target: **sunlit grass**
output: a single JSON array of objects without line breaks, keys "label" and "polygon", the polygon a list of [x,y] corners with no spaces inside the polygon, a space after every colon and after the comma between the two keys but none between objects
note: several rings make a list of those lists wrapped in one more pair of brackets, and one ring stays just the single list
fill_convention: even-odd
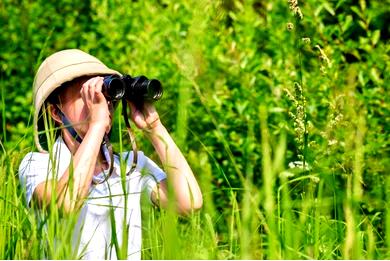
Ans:
[{"label": "sunlit grass", "polygon": [[[330,194],[326,183],[321,177],[326,175],[326,168],[323,172],[294,169],[286,169],[283,157],[286,153],[285,136],[281,136],[275,148],[270,145],[266,127],[267,123],[267,109],[261,106],[259,112],[262,127],[262,139],[257,146],[262,146],[264,187],[257,187],[251,181],[259,170],[251,169],[246,174],[247,179],[241,188],[227,188],[229,197],[223,200],[228,201],[229,209],[216,209],[213,203],[213,191],[210,186],[211,176],[212,154],[189,155],[190,159],[199,158],[198,163],[194,164],[194,171],[205,171],[198,177],[204,193],[205,205],[202,210],[187,217],[179,217],[171,210],[161,210],[150,206],[146,199],[143,205],[143,257],[147,259],[194,259],[259,258],[318,259],[341,258],[378,258],[377,245],[381,240],[370,220],[359,214],[356,208],[357,199],[351,181],[347,181],[347,198],[336,198],[337,194]],[[24,153],[9,150],[11,153],[3,153],[1,157],[1,183],[0,210],[2,214],[0,249],[2,258],[35,259],[41,258],[60,259],[77,257],[70,243],[77,215],[64,217],[53,203],[47,211],[35,211],[26,206],[23,189],[20,187],[16,171]],[[360,170],[361,159],[361,147],[355,145],[356,153],[353,174]],[[300,198],[296,198],[292,192],[302,186],[305,188]],[[37,213],[45,223],[38,223]],[[335,215],[331,212],[336,210],[343,212]],[[360,140],[354,138],[353,142],[359,144]]]},{"label": "sunlit grass", "polygon": [[[386,127],[381,125],[386,117],[386,99],[381,99],[389,70],[374,67],[381,62],[376,53],[387,53],[367,24],[364,0],[353,6],[359,17],[338,14],[331,15],[337,8],[327,1],[311,1],[299,2],[304,19],[298,19],[288,10],[288,1],[254,5],[251,1],[233,1],[232,6],[221,1],[181,1],[161,7],[149,1],[139,1],[117,8],[112,19],[107,19],[109,8],[100,13],[100,1],[92,1],[91,22],[98,33],[88,31],[80,47],[115,65],[124,72],[150,75],[164,81],[164,99],[157,105],[161,117],[185,155],[194,172],[203,192],[204,205],[202,210],[185,217],[178,216],[172,206],[162,210],[152,206],[145,197],[142,202],[143,234],[142,258],[148,259],[390,259],[390,178],[384,175],[388,166]],[[0,202],[0,259],[69,259],[80,258],[72,245],[72,233],[79,214],[64,215],[56,204],[56,195],[45,210],[26,205],[25,192],[18,181],[18,167],[22,159],[33,148],[31,119],[27,129],[18,129],[6,114],[10,113],[3,82],[7,80],[1,77]],[[112,138],[115,150],[120,153],[131,149],[118,106]],[[343,42],[340,35],[348,34],[350,24],[367,25],[367,38],[360,38],[359,50]],[[158,159],[140,131],[136,131],[138,146],[158,163]],[[127,255],[125,244],[118,244],[118,238],[128,238],[124,235],[114,235],[112,242],[121,258]],[[55,141],[53,123],[45,120],[49,144]],[[123,14],[140,14],[140,18],[128,17],[131,27],[123,21]],[[341,19],[340,24],[328,26],[324,21]],[[372,61],[362,54],[363,50],[371,50]],[[49,48],[51,39],[47,39],[42,48]],[[348,64],[351,55],[357,61]],[[41,50],[39,61],[47,51]],[[347,23],[349,16],[353,17],[353,23]],[[343,8],[343,1],[338,1],[339,8]],[[56,37],[53,28],[50,35]]]}]

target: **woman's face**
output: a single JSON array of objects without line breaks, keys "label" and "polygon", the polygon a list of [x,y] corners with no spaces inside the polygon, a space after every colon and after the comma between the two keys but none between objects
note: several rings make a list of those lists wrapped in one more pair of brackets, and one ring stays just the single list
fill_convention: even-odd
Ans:
[{"label": "woman's face", "polygon": [[[82,98],[80,91],[83,85],[88,79],[93,77],[82,77],[72,82],[68,87],[63,90],[59,96],[60,103],[58,107],[65,115],[72,124],[77,133],[83,137],[84,137],[88,130],[89,126],[89,115],[90,113],[88,108],[85,104]],[[108,101],[107,104],[110,113],[111,125],[112,123],[112,116],[114,112],[114,107],[110,101]]]}]

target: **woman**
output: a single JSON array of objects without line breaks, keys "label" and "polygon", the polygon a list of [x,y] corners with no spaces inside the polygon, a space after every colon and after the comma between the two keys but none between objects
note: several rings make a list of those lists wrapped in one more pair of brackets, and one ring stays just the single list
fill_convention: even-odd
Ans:
[{"label": "woman", "polygon": [[[157,112],[152,104],[144,103],[142,108],[136,107],[132,102],[126,101],[131,110],[131,119],[139,129],[143,130],[155,149],[165,169],[166,173],[141,152],[135,153],[129,152],[113,156],[113,162],[105,142],[112,127],[114,104],[102,94],[103,76],[113,75],[120,76],[118,72],[107,67],[98,59],[79,50],[72,49],[58,52],[48,57],[39,68],[34,81],[34,138],[39,152],[30,152],[24,158],[19,168],[20,181],[26,189],[27,204],[32,200],[40,207],[45,208],[52,200],[65,214],[80,211],[77,225],[74,231],[74,241],[78,243],[78,252],[83,259],[118,259],[115,246],[121,245],[122,233],[128,233],[127,258],[132,259],[140,259],[141,241],[141,226],[140,192],[147,189],[151,202],[159,206],[167,207],[167,182],[171,183],[174,193],[175,204],[179,213],[185,214],[202,207],[202,195],[197,182],[187,162],[162,123]],[[54,144],[48,147],[50,154],[42,147],[42,125],[48,127],[44,120],[47,113],[61,130]],[[126,160],[126,178],[124,187],[121,178],[121,160]],[[124,218],[129,229],[127,232],[123,225]],[[136,161],[136,167],[131,168]],[[137,159],[132,158],[137,154]],[[111,231],[114,226],[116,231]]]}]

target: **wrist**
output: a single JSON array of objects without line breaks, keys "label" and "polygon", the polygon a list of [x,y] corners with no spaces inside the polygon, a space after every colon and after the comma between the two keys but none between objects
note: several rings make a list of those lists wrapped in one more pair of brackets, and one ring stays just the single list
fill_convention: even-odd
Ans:
[{"label": "wrist", "polygon": [[159,156],[161,160],[161,162],[165,162],[167,153],[170,153],[176,149],[178,148],[170,135],[168,131],[163,124],[157,124],[153,129],[148,132],[147,131],[147,136],[155,150]]},{"label": "wrist", "polygon": [[166,130],[165,126],[161,123],[160,119],[149,126],[149,128],[145,129],[144,132],[148,138],[152,140],[156,138],[159,139],[158,137],[162,136],[160,135],[164,135],[164,133],[168,131]]},{"label": "wrist", "polygon": [[105,133],[108,127],[104,122],[91,122],[89,125],[88,132],[101,133]]}]

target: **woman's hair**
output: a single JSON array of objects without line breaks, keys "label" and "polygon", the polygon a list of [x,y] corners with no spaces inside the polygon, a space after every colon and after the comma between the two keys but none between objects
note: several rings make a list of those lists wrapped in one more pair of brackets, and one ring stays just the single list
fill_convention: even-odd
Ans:
[{"label": "woman's hair", "polygon": [[45,102],[49,104],[57,105],[61,102],[60,101],[59,97],[63,90],[68,86],[70,82],[66,82],[52,92],[46,100]]}]

